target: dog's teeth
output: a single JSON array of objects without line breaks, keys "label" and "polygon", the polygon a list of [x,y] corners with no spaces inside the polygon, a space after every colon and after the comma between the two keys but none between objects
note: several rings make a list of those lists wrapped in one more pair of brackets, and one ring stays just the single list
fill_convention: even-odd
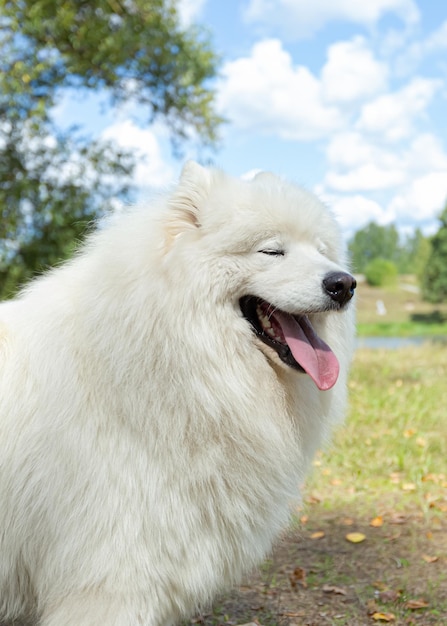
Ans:
[{"label": "dog's teeth", "polygon": [[259,317],[260,320],[262,325],[263,329],[267,331],[272,329],[272,326],[270,321],[269,318],[262,314]]},{"label": "dog's teeth", "polygon": [[257,307],[257,312],[262,328],[266,335],[275,340],[279,339],[278,338],[275,329],[272,325],[269,317],[264,313],[260,306]]},{"label": "dog's teeth", "polygon": [[262,323],[265,328],[271,328],[271,323],[269,319],[265,316],[264,315],[261,319]]},{"label": "dog's teeth", "polygon": [[260,321],[264,329],[266,329],[271,328],[271,324],[269,319],[263,312],[260,306],[258,306],[257,309],[257,314]]}]

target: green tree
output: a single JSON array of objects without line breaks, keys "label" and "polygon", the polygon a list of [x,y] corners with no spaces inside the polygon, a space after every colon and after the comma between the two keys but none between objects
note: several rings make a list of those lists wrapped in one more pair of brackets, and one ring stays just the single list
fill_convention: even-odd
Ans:
[{"label": "green tree", "polygon": [[413,274],[422,280],[422,278],[431,248],[429,237],[424,236],[420,229],[418,227],[412,236],[407,238],[403,252],[403,258],[399,266],[400,273]]},{"label": "green tree", "polygon": [[420,275],[421,268],[425,266],[429,244],[428,240],[419,229],[406,236],[400,236],[395,225],[380,226],[372,222],[356,233],[349,243],[349,247],[355,272],[365,273],[366,268],[374,259],[384,259],[392,262],[396,267],[399,274],[411,274]]},{"label": "green tree", "polygon": [[394,286],[396,283],[398,274],[396,265],[392,262],[381,258],[376,258],[369,262],[364,271],[366,280],[368,284],[374,287],[385,286]]},{"label": "green tree", "polygon": [[189,139],[207,145],[215,145],[220,119],[214,111],[215,94],[210,82],[216,75],[217,60],[206,33],[197,27],[182,28],[174,0],[61,0],[0,0],[0,281],[0,296],[9,295],[20,281],[36,271],[67,256],[91,220],[109,208],[114,198],[128,198],[133,163],[132,157],[113,146],[84,137],[74,129],[63,134],[52,122],[51,112],[66,88],[76,88],[79,92],[100,91],[108,94],[110,107],[131,101],[145,111],[148,124],[159,118],[168,126],[175,150]]},{"label": "green tree", "polygon": [[364,228],[356,232],[349,244],[349,248],[353,266],[355,272],[364,273],[365,269],[370,262],[377,258],[385,259],[396,263],[398,254],[399,244],[399,235],[395,225],[383,226],[371,222]]},{"label": "green tree", "polygon": [[440,222],[440,226],[437,232],[431,239],[431,250],[421,280],[421,289],[424,299],[432,303],[439,303],[447,301],[447,203],[439,218]]}]

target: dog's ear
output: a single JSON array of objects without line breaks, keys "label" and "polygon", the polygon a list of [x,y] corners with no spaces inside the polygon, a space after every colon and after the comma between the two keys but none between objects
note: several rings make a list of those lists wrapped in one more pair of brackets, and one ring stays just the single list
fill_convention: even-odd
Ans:
[{"label": "dog's ear", "polygon": [[187,161],[182,170],[178,186],[169,200],[170,212],[168,228],[172,237],[191,227],[197,228],[200,227],[200,209],[207,197],[209,192],[211,181],[211,172],[194,161]]},{"label": "dog's ear", "polygon": [[260,171],[255,174],[255,175],[252,180],[257,181],[276,182],[278,181],[278,177],[274,174],[268,171]]}]

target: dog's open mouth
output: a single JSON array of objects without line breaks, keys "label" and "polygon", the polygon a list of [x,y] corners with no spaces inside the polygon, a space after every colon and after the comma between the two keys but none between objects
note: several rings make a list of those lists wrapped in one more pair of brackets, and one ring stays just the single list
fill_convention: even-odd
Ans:
[{"label": "dog's open mouth", "polygon": [[252,296],[246,296],[240,299],[240,305],[242,313],[252,326],[256,334],[266,345],[275,350],[281,360],[290,367],[307,373],[313,380],[319,389],[327,390],[333,387],[337,380],[339,372],[339,362],[330,348],[316,333],[307,315],[292,315],[276,308],[262,299]]}]

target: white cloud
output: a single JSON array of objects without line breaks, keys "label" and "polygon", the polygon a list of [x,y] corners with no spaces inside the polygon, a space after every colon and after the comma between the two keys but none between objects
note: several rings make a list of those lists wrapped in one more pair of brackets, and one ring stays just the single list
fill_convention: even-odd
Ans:
[{"label": "white cloud", "polygon": [[425,41],[423,44],[424,52],[426,53],[433,52],[442,51],[447,49],[447,20],[442,23],[440,27],[433,32]]},{"label": "white cloud", "polygon": [[416,135],[408,144],[397,146],[381,145],[372,141],[358,132],[343,132],[335,135],[329,143],[326,150],[328,170],[324,180],[325,187],[333,191],[350,193],[359,191],[388,189],[397,189],[402,185],[409,186],[413,179],[434,172],[444,172],[447,168],[447,156],[438,138],[428,133]]},{"label": "white cloud", "polygon": [[291,56],[282,47],[281,42],[275,39],[261,41],[254,46],[249,57],[240,58],[225,65],[222,72],[223,78],[219,95],[219,107],[223,114],[237,127],[266,134],[277,135],[283,139],[294,140],[313,140],[325,136],[342,125],[343,117],[337,108],[324,103],[320,82],[306,67],[293,64]]},{"label": "white cloud", "polygon": [[335,135],[329,143],[326,151],[329,168],[323,183],[330,189],[339,192],[371,191],[395,187],[405,181],[406,175],[402,160],[397,153],[376,145],[357,132],[346,132]]},{"label": "white cloud", "polygon": [[341,192],[351,192],[357,190],[371,191],[395,187],[404,182],[405,176],[403,172],[399,170],[388,170],[380,166],[373,163],[369,163],[358,167],[346,174],[341,174],[329,172],[324,180],[328,187]]},{"label": "white cloud", "polygon": [[322,70],[321,76],[323,92],[326,99],[333,102],[346,103],[370,97],[385,89],[388,77],[388,68],[386,64],[375,59],[373,54],[363,37],[358,36],[350,41],[337,42],[328,48],[328,59]]},{"label": "white cloud", "polygon": [[260,23],[270,29],[279,29],[283,35],[291,39],[306,38],[311,36],[326,24],[332,21],[345,21],[360,24],[366,26],[373,26],[387,13],[396,14],[405,24],[413,24],[419,20],[419,13],[416,3],[412,0],[371,0],[365,1],[343,0],[250,0],[244,16],[247,21]]},{"label": "white cloud", "polygon": [[177,5],[177,9],[179,16],[181,24],[185,27],[187,27],[200,17],[204,6],[207,0],[178,0]]},{"label": "white cloud", "polygon": [[400,74],[405,75],[414,74],[419,65],[430,57],[434,58],[435,54],[444,53],[447,48],[447,19],[434,31],[424,38],[412,41],[406,46],[401,45],[395,60],[395,65],[396,69]]},{"label": "white cloud", "polygon": [[137,161],[136,167],[134,172],[133,181],[137,186],[143,190],[150,188],[159,188],[168,184],[173,176],[173,171],[170,165],[163,160],[161,148],[154,130],[144,129],[138,127],[131,120],[121,120],[105,129],[101,134],[101,139],[113,141],[117,145],[134,154]]},{"label": "white cloud", "polygon": [[326,154],[329,166],[338,170],[347,170],[371,162],[376,162],[378,157],[377,150],[371,142],[366,140],[364,136],[358,132],[350,131],[346,131],[335,135],[329,142],[326,149]]},{"label": "white cloud", "polygon": [[335,195],[316,190],[318,194],[335,214],[346,237],[349,238],[358,230],[366,226],[369,222],[373,221],[382,225],[390,223],[392,220],[381,205],[374,200],[362,194],[344,195]]},{"label": "white cloud", "polygon": [[442,80],[415,76],[400,88],[388,91],[394,77],[391,66],[376,55],[365,38],[358,36],[348,41],[337,42],[328,48],[326,61],[319,74],[312,73],[306,66],[296,64],[278,39],[268,39],[259,41],[247,56],[224,65],[219,102],[222,113],[232,120],[234,128],[244,130],[248,136],[267,134],[291,142],[318,141],[325,146],[326,173],[317,192],[337,213],[346,235],[350,236],[371,221],[381,224],[397,223],[399,228],[407,227],[412,223],[427,232],[436,224],[436,217],[447,198],[447,154],[440,138],[428,132],[419,132],[423,125],[429,126],[428,108],[441,92]]},{"label": "white cloud", "polygon": [[436,92],[442,86],[442,81],[417,77],[400,90],[393,93],[382,95],[363,106],[356,128],[362,131],[379,136],[388,141],[399,141],[409,136],[414,131],[414,122],[427,108]]},{"label": "white cloud", "polygon": [[444,171],[432,172],[427,173],[414,180],[404,189],[392,199],[389,206],[389,210],[403,223],[408,220],[417,224],[424,224],[432,222],[438,216],[445,205],[447,194],[447,167]]},{"label": "white cloud", "polygon": [[405,154],[405,167],[410,177],[422,171],[428,172],[433,171],[443,171],[447,170],[447,155],[438,137],[428,133],[424,133],[414,137],[408,149]]},{"label": "white cloud", "polygon": [[350,235],[370,221],[375,221],[380,224],[396,223],[401,227],[413,225],[421,227],[428,234],[435,228],[437,216],[445,204],[447,196],[447,154],[438,138],[428,133],[416,135],[407,143],[396,145],[380,145],[355,132],[347,132],[336,135],[329,144],[327,150],[328,170],[321,187],[320,192],[335,209],[346,232]]},{"label": "white cloud", "polygon": [[[377,59],[363,37],[358,36],[349,41],[338,42],[328,47],[328,58],[321,71],[321,79],[304,66],[295,63],[278,39],[264,39],[254,45],[249,55],[226,63],[223,68],[218,100],[219,110],[236,128],[293,141],[311,141],[331,137],[349,125],[359,133],[373,136],[387,142],[397,142],[410,137],[416,131],[416,122],[424,117],[427,108],[442,86],[442,80],[415,77],[399,90],[387,93],[390,71],[387,64]],[[394,183],[394,175],[387,175],[386,186]]]}]

